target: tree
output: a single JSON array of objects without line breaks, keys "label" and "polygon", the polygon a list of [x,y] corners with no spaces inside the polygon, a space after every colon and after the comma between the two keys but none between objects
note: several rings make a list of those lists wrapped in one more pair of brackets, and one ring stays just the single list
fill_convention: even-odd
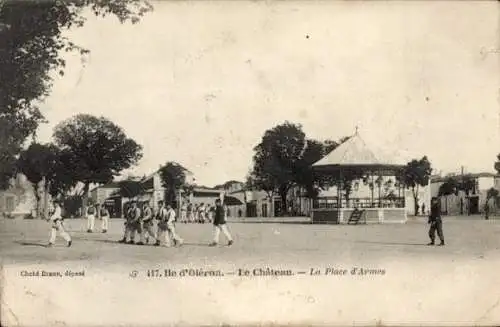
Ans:
[{"label": "tree", "polygon": [[165,190],[165,196],[166,202],[176,207],[177,200],[177,195],[179,191],[183,191],[184,194],[191,194],[193,187],[187,183],[186,178],[186,174],[188,173],[188,169],[187,169],[180,164],[176,162],[168,162],[162,166],[159,171],[162,184]]},{"label": "tree", "polygon": [[260,143],[254,149],[255,153],[253,159],[254,165],[252,173],[253,184],[269,193],[279,193],[281,200],[282,208],[287,208],[287,195],[289,190],[295,183],[299,163],[306,150],[306,138],[301,126],[287,122],[284,123],[266,131]]},{"label": "tree", "polygon": [[0,188],[8,188],[8,180],[14,175],[16,159],[27,137],[34,134],[38,126],[44,119],[38,105],[50,92],[55,71],[63,76],[65,63],[62,57],[63,51],[78,51],[83,55],[89,51],[76,45],[63,35],[64,30],[74,27],[82,27],[85,23],[84,9],[89,8],[98,16],[115,15],[122,22],[130,21],[135,24],[146,12],[152,10],[152,6],[143,0],[128,0],[112,1],[90,0],[52,0],[36,1],[0,0]]},{"label": "tree", "polygon": [[312,139],[308,139],[306,143],[307,146],[301,158],[297,163],[294,173],[295,177],[295,181],[297,184],[305,189],[307,197],[312,198],[316,198],[322,186],[326,183],[327,179],[320,174],[314,172],[311,165],[322,158],[333,149],[337,144],[333,141],[327,141],[323,142]]},{"label": "tree", "polygon": [[24,174],[33,187],[36,200],[37,216],[38,217],[42,216],[41,197],[39,190],[40,183],[43,182],[44,193],[49,192],[50,183],[55,177],[55,169],[57,165],[58,155],[58,150],[53,144],[44,144],[34,143],[21,153],[17,162],[17,166],[20,172]]},{"label": "tree", "polygon": [[447,177],[443,183],[440,186],[438,190],[438,196],[444,196],[446,200],[446,213],[448,213],[448,196],[453,194],[458,195],[459,189],[458,184],[455,178],[451,177]]},{"label": "tree", "polygon": [[123,180],[118,183],[119,187],[119,192],[120,196],[124,198],[133,199],[140,195],[144,193],[144,189],[141,182],[133,180]]},{"label": "tree", "polygon": [[414,210],[416,216],[419,208],[419,187],[428,185],[432,170],[431,164],[426,155],[419,160],[414,159],[407,163],[402,176],[404,184],[407,188],[411,189],[414,202]]},{"label": "tree", "polygon": [[129,168],[137,163],[142,157],[142,147],[133,140],[127,137],[123,129],[104,117],[97,117],[85,114],[79,114],[57,125],[54,132],[54,140],[64,153],[66,157],[65,163],[67,168],[72,174],[73,180],[84,183],[84,208],[85,206],[90,183],[105,183],[109,182],[123,170]]},{"label": "tree", "polygon": [[[17,162],[17,167],[18,171],[24,174],[33,186],[36,200],[37,210],[37,215],[39,218],[42,214],[46,216],[48,213],[47,203],[49,194],[54,198],[63,194],[72,187],[75,183],[67,166],[67,157],[65,153],[52,144],[46,144],[32,143],[26,150],[22,151]],[[38,186],[42,187],[44,198],[44,206],[42,206],[41,197]]]},{"label": "tree", "polygon": [[494,167],[498,174],[500,174],[500,154],[497,155],[497,160],[494,165]]}]

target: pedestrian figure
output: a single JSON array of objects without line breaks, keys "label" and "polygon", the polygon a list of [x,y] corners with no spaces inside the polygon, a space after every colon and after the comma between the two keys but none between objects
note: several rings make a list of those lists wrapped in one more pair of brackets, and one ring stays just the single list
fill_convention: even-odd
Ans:
[{"label": "pedestrian figure", "polygon": [[425,215],[426,212],[425,209],[426,208],[425,203],[422,203],[422,210],[421,208],[422,212],[422,215]]},{"label": "pedestrian figure", "polygon": [[180,215],[181,215],[181,219],[180,219],[182,223],[186,223],[187,221],[187,205],[184,201],[181,206]]},{"label": "pedestrian figure", "polygon": [[123,238],[118,242],[120,243],[126,243],[131,234],[130,233],[131,226],[132,212],[133,210],[131,205],[130,205],[125,212],[125,217],[124,215],[125,220],[124,225],[124,234]]},{"label": "pedestrian figure", "polygon": [[201,223],[205,223],[205,206],[202,202],[198,208],[199,222]]},{"label": "pedestrian figure", "polygon": [[431,208],[429,217],[428,222],[430,224],[429,235],[431,242],[427,245],[435,245],[435,238],[436,230],[440,241],[441,241],[439,245],[441,246],[445,245],[443,231],[442,227],[441,210],[439,200],[437,197],[433,197],[431,201]]},{"label": "pedestrian figure", "polygon": [[56,200],[54,203],[54,211],[50,217],[46,220],[52,222],[51,231],[48,247],[52,247],[56,239],[57,232],[59,232],[59,235],[65,239],[69,248],[72,244],[72,240],[69,234],[65,230],[63,223],[63,219],[61,213],[61,208],[59,203]]},{"label": "pedestrian figure", "polygon": [[[139,206],[135,205],[134,206],[133,210],[132,231],[131,240],[128,244],[134,244],[136,235],[138,234],[140,239],[143,232],[143,220],[142,211]],[[136,244],[139,245],[144,245],[144,244],[141,240]]]},{"label": "pedestrian figure", "polygon": [[489,220],[489,213],[490,209],[489,207],[489,203],[488,198],[485,203],[484,211],[485,213],[485,219],[488,220]]},{"label": "pedestrian figure", "polygon": [[183,244],[183,240],[176,232],[175,224],[176,216],[175,211],[171,205],[167,205],[165,210],[161,216],[161,227],[159,222],[158,227],[159,225],[158,232],[157,241],[156,245],[160,245],[160,241],[164,236],[165,246],[170,247],[172,240],[175,246],[179,246]]},{"label": "pedestrian figure", "polygon": [[215,211],[215,207],[214,206],[210,206],[208,212],[208,218],[209,222],[213,222],[214,218]]},{"label": "pedestrian figure", "polygon": [[193,211],[193,207],[192,203],[188,203],[187,206],[187,219],[189,223],[195,222],[194,221]]},{"label": "pedestrian figure", "polygon": [[153,212],[152,210],[146,202],[143,207],[142,215],[143,231],[141,234],[141,239],[140,243],[147,244],[149,243],[149,237],[155,237],[154,228],[153,216]]},{"label": "pedestrian figure", "polygon": [[94,228],[95,220],[95,216],[97,212],[97,211],[94,205],[93,205],[90,201],[86,211],[87,223],[87,233],[92,233]]},{"label": "pedestrian figure", "polygon": [[[166,238],[168,236],[167,231],[167,211],[165,206],[164,205],[163,201],[159,201],[159,207],[158,212],[156,218],[158,221],[157,226],[157,230],[156,241],[155,246],[160,246],[161,244],[161,238],[164,237],[166,242]],[[165,242],[165,246],[169,245],[169,243]]]},{"label": "pedestrian figure", "polygon": [[231,246],[233,243],[233,239],[227,227],[226,222],[225,211],[221,203],[221,199],[217,199],[215,203],[216,203],[215,213],[213,222],[214,226],[214,238],[212,243],[210,243],[210,246],[218,246],[219,240],[221,230],[226,237],[228,241],[228,246]]},{"label": "pedestrian figure", "polygon": [[[102,233],[106,233],[108,228],[109,220],[110,215],[108,210],[107,209],[103,204],[100,208],[99,212],[99,216],[102,221]],[[98,205],[99,207],[99,204]]]}]

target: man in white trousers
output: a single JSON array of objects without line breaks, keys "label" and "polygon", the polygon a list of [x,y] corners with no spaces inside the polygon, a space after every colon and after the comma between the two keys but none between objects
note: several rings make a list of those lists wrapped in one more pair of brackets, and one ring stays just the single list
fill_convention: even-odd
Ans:
[{"label": "man in white trousers", "polygon": [[59,235],[65,239],[69,248],[72,243],[71,237],[65,230],[63,224],[63,219],[61,213],[61,209],[60,204],[56,201],[54,204],[54,213],[46,220],[52,222],[51,232],[49,241],[48,246],[49,247],[53,246],[56,239],[57,232],[59,232]]},{"label": "man in white trousers", "polygon": [[87,223],[87,233],[92,233],[94,228],[95,221],[95,217],[97,213],[97,211],[94,205],[90,202],[89,203],[86,211]]},{"label": "man in white trousers", "polygon": [[121,243],[127,243],[127,241],[131,236],[132,220],[134,208],[131,206],[125,211],[124,233],[123,238],[118,242]]},{"label": "man in white trousers", "polygon": [[153,216],[153,212],[150,206],[146,203],[145,203],[143,207],[142,214],[142,221],[143,225],[140,242],[137,244],[143,245],[148,243],[149,241],[149,237],[155,237],[154,229]]},{"label": "man in white trousers", "polygon": [[221,203],[220,198],[215,201],[216,205],[213,223],[214,225],[214,237],[213,242],[208,246],[218,246],[219,240],[221,230],[226,237],[228,241],[228,246],[231,246],[233,244],[233,240],[231,234],[230,234],[226,224],[225,211]]},{"label": "man in white trousers", "polygon": [[104,205],[100,206],[99,206],[99,203],[97,206],[100,207],[99,214],[99,216],[102,221],[102,233],[107,233],[107,231],[109,223],[109,218],[110,216],[109,212]]},{"label": "man in white trousers", "polygon": [[161,207],[160,212],[160,221],[158,224],[158,230],[157,241],[156,245],[160,245],[162,239],[164,236],[165,246],[170,247],[171,240],[173,240],[175,246],[179,246],[183,244],[183,240],[176,232],[175,225],[176,215],[174,210],[171,205],[167,205],[166,208]]}]

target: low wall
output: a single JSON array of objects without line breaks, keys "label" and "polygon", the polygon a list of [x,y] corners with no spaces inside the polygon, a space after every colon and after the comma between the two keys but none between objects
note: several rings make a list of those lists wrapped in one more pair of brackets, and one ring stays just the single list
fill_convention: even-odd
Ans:
[{"label": "low wall", "polygon": [[[405,208],[366,208],[364,215],[359,223],[367,222],[365,223],[405,223],[407,220],[407,216]],[[354,209],[352,208],[342,208],[339,213],[339,209],[313,209],[312,222],[320,224],[322,223],[339,224],[346,224]]]}]

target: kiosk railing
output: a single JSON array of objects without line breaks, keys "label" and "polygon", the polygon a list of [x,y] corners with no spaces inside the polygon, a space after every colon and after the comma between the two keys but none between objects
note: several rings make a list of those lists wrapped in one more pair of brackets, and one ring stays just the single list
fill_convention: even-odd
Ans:
[{"label": "kiosk railing", "polygon": [[[341,207],[344,208],[405,208],[405,201],[404,197],[395,197],[388,199],[383,199],[359,198],[352,198],[347,201],[343,197]],[[336,209],[339,207],[338,198],[336,197],[319,197],[313,200],[313,209]]]}]

